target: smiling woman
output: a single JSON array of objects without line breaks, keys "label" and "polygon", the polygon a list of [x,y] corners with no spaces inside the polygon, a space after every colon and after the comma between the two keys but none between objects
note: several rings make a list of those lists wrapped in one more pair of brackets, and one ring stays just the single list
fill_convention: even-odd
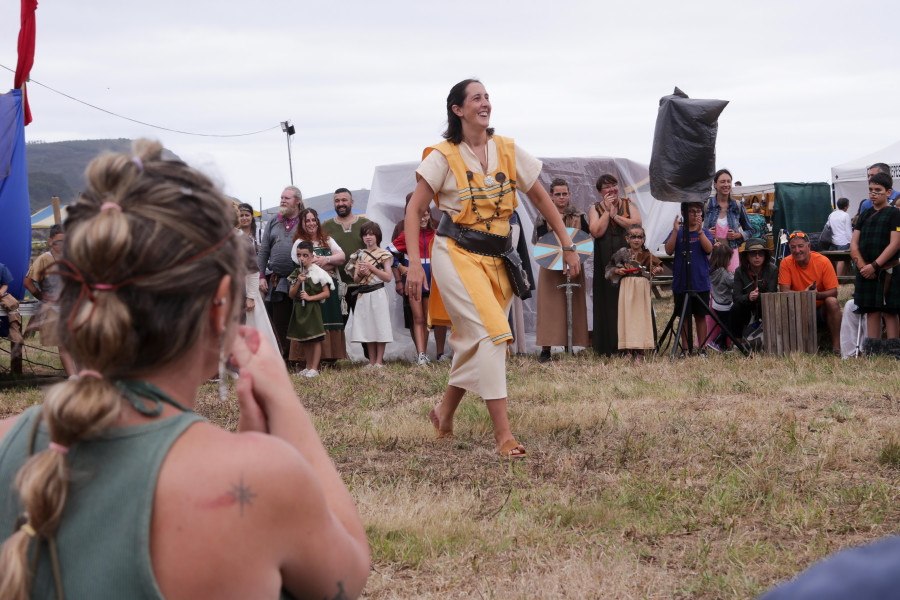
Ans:
[{"label": "smiling woman", "polygon": [[715,238],[723,243],[727,243],[735,250],[728,268],[733,273],[738,266],[738,254],[737,249],[752,236],[754,230],[750,222],[744,204],[731,197],[732,185],[732,174],[726,169],[720,169],[714,174],[713,183],[715,193],[707,202],[704,226],[714,232]]},{"label": "smiling woman", "polygon": [[[332,288],[338,289],[337,267],[345,263],[346,255],[337,243],[323,228],[316,209],[306,208],[300,212],[300,225],[294,233],[293,241],[304,240],[312,243],[314,250],[313,262],[327,273],[334,282]],[[342,316],[341,302],[339,294],[335,293],[326,298],[322,306],[322,317],[325,330],[325,337],[322,347],[322,359],[330,363],[347,357],[346,349],[345,326]],[[307,362],[303,347],[299,342],[291,340],[289,360],[293,362]]]},{"label": "smiling woman", "polygon": [[489,124],[492,106],[483,83],[469,78],[452,87],[446,101],[448,123],[443,142],[427,148],[417,172],[418,183],[406,212],[405,239],[420,239],[420,218],[433,198],[443,214],[432,248],[432,281],[426,283],[417,245],[407,246],[410,263],[407,282],[411,303],[421,298],[423,284],[431,293],[429,319],[432,324],[453,326],[450,344],[454,351],[448,386],[440,404],[429,413],[438,437],[453,436],[453,416],[467,389],[485,400],[492,419],[497,452],[505,458],[524,457],[526,448],[513,438],[507,416],[506,349],[513,338],[506,316],[513,295],[518,257],[513,255],[509,220],[517,206],[516,189],[524,191],[568,250],[565,254],[566,267],[576,277],[581,266],[558,211],[543,188],[536,184],[542,164],[518,147],[512,139],[496,136]]}]

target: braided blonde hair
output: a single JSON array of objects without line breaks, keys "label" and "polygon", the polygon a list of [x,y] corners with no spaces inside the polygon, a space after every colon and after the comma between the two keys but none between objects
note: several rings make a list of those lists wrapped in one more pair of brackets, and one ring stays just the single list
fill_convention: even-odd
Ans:
[{"label": "braided blonde hair", "polygon": [[[80,367],[98,372],[103,378],[84,376],[53,386],[45,397],[42,414],[51,442],[64,448],[101,433],[117,420],[122,400],[114,379],[136,379],[171,364],[189,353],[207,331],[209,308],[223,276],[231,275],[230,296],[236,311],[242,295],[244,261],[239,253],[239,240],[232,236],[233,207],[206,176],[178,161],[162,160],[160,143],[141,139],[133,145],[134,156],[107,154],[94,159],[86,169],[87,189],[68,212],[61,276],[59,336]],[[51,539],[58,530],[68,491],[70,475],[66,453],[49,449],[34,453],[19,470],[14,483],[28,524],[8,538],[0,550],[0,599],[25,600],[29,594],[28,546],[33,535]]]}]

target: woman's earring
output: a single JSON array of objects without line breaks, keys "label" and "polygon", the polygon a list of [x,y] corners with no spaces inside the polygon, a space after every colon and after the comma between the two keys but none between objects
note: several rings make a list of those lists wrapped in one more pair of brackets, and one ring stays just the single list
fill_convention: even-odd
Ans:
[{"label": "woman's earring", "polygon": [[224,404],[227,400],[226,366],[226,360],[224,346],[224,334],[220,334],[218,337],[219,350],[218,373],[218,389],[220,402]]}]

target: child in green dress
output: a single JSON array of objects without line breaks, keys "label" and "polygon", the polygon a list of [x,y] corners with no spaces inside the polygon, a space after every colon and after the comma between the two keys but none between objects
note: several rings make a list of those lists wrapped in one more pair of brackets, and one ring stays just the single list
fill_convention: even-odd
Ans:
[{"label": "child in green dress", "polygon": [[332,279],[325,271],[313,263],[313,247],[311,242],[297,239],[292,250],[292,257],[298,266],[287,279],[292,283],[288,294],[294,301],[292,313],[287,332],[287,338],[300,342],[303,346],[307,367],[300,374],[308,378],[317,377],[325,334],[320,303],[329,297],[333,286]]}]

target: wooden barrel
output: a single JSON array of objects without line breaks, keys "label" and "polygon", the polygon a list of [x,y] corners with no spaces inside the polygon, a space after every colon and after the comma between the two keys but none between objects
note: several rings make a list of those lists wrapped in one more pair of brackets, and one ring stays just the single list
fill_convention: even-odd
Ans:
[{"label": "wooden barrel", "polygon": [[817,350],[816,291],[803,291],[801,292],[782,292],[761,294],[764,347],[765,351],[772,354],[783,355],[798,352],[815,354]]}]

